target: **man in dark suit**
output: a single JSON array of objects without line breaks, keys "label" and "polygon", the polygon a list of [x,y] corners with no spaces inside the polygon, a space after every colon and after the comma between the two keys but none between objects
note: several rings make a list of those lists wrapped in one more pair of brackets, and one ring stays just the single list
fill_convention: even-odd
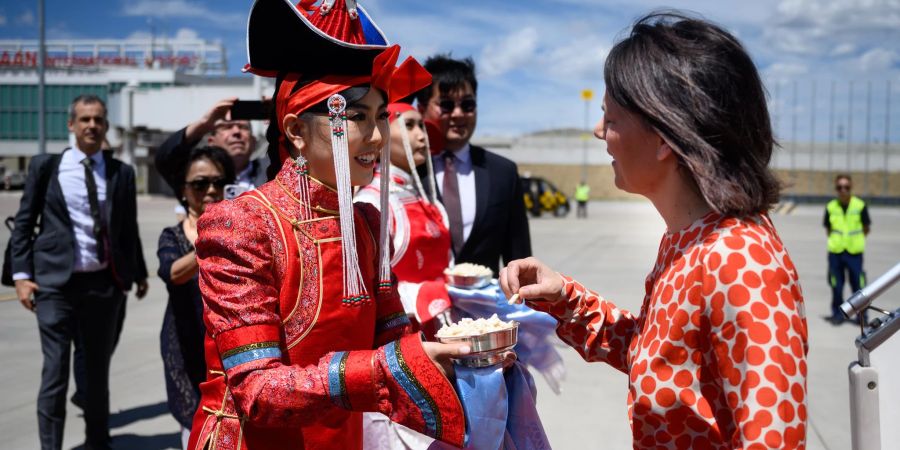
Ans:
[{"label": "man in dark suit", "polygon": [[[43,362],[41,385],[37,403],[40,440],[42,449],[58,449],[62,447],[71,345],[77,341],[84,354],[86,449],[109,448],[109,396],[108,385],[110,360],[117,336],[119,318],[125,302],[125,294],[136,282],[138,299],[147,292],[147,273],[138,232],[134,168],[112,158],[111,152],[102,152],[101,147],[108,128],[105,103],[94,95],[84,95],[76,98],[70,106],[68,128],[75,135],[76,146],[65,150],[61,155],[40,155],[32,158],[12,237],[12,268],[18,298],[25,308],[36,313],[41,339]],[[39,232],[33,235],[38,222]]]},{"label": "man in dark suit", "polygon": [[267,181],[266,171],[269,161],[264,157],[254,160],[250,159],[256,148],[256,142],[248,120],[230,120],[230,111],[237,98],[228,98],[218,102],[197,121],[174,133],[155,151],[155,163],[157,170],[174,190],[180,185],[179,180],[171,179],[187,161],[191,149],[195,147],[203,137],[207,135],[207,145],[225,148],[233,160],[237,176],[234,183],[248,190],[261,185]]},{"label": "man in dark suit", "polygon": [[474,63],[470,58],[455,60],[443,54],[428,58],[424,66],[433,76],[433,85],[417,94],[418,106],[425,120],[437,124],[443,139],[442,148],[431,148],[439,152],[433,157],[436,185],[448,215],[455,263],[468,262],[488,266],[497,276],[501,257],[504,265],[513,260],[531,256],[529,229],[517,167],[512,161],[469,143],[477,123],[477,85]]}]

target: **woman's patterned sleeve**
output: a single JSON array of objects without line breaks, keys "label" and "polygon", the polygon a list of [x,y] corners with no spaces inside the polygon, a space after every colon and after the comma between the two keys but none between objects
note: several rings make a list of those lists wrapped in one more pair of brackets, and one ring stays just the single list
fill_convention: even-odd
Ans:
[{"label": "woman's patterned sleeve", "polygon": [[426,354],[417,335],[410,335],[373,350],[327,353],[317,364],[304,367],[282,363],[282,353],[285,347],[278,308],[278,289],[273,273],[274,246],[272,224],[263,218],[268,212],[254,202],[239,199],[212,205],[200,220],[196,247],[200,265],[200,286],[205,305],[205,320],[208,332],[215,342],[237,412],[241,417],[261,427],[287,427],[315,423],[325,416],[345,410],[382,412],[393,420],[438,439],[461,446],[465,429],[464,415],[452,386]]},{"label": "woman's patterned sleeve", "polygon": [[803,301],[794,265],[776,237],[770,243],[734,233],[719,240],[706,254],[703,266],[702,296],[705,302],[709,328],[711,361],[707,368],[707,381],[721,386],[725,398],[717,400],[728,405],[717,409],[732,415],[715,418],[724,433],[731,434],[733,448],[798,448],[804,445],[806,419],[807,329],[803,308]]},{"label": "woman's patterned sleeve", "polygon": [[638,321],[628,311],[617,308],[613,303],[602,298],[594,292],[587,289],[581,284],[569,277],[563,275],[565,300],[551,306],[545,302],[529,303],[534,309],[547,312],[558,320],[557,333],[560,338],[574,348],[587,362],[604,361],[613,367],[623,372],[628,372],[627,357],[628,349]]},{"label": "woman's patterned sleeve", "polygon": [[179,259],[183,255],[174,232],[171,227],[163,229],[159,237],[157,254],[159,262],[158,276],[168,285],[171,281],[171,268],[174,262]]}]

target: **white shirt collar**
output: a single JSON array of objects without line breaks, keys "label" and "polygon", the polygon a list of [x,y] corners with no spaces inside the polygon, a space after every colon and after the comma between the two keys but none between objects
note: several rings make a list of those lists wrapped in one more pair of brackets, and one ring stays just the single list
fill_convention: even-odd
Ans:
[{"label": "white shirt collar", "polygon": [[[70,149],[72,154],[73,159],[79,163],[83,160],[88,157],[85,153],[76,146],[72,146]],[[101,150],[96,152],[90,157],[94,162],[95,165],[104,163],[103,150]]]},{"label": "white shirt collar", "polygon": [[244,181],[248,181],[248,183],[251,179],[250,175],[253,169],[253,165],[252,161],[250,162],[249,162],[246,168],[237,175],[237,180]]},{"label": "white shirt collar", "polygon": [[460,161],[465,164],[469,164],[471,161],[471,147],[469,143],[467,143],[461,148],[453,152],[456,158]]}]

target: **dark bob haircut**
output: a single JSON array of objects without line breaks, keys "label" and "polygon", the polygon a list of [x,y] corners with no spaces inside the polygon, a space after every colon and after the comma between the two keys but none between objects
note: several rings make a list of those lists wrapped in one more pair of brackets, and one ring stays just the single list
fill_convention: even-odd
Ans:
[{"label": "dark bob haircut", "polygon": [[[236,176],[236,172],[233,161],[225,149],[217,146],[203,146],[192,149],[185,163],[181,166],[176,174],[177,189],[176,191],[177,195],[181,195],[186,184],[186,178],[191,166],[198,160],[206,159],[213,163],[222,173],[227,183],[234,183]],[[178,199],[182,205],[187,208],[187,202],[182,198]]]},{"label": "dark bob haircut", "polygon": [[426,105],[431,98],[433,91],[433,86],[437,85],[439,94],[447,94],[455,90],[463,88],[467,82],[471,86],[473,94],[477,94],[478,83],[475,73],[475,63],[471,57],[460,59],[453,59],[450,54],[438,54],[427,59],[423,67],[432,75],[432,84],[422,89],[415,94],[419,105]]},{"label": "dark bob haircut", "polygon": [[775,143],[766,102],[765,90],[751,58],[737,39],[717,25],[676,12],[654,12],[636,21],[629,34],[612,48],[606,60],[604,74],[607,96],[616,103],[642,119],[668,143],[710,207],[719,213],[740,217],[766,211],[778,201],[781,185],[768,166]]}]

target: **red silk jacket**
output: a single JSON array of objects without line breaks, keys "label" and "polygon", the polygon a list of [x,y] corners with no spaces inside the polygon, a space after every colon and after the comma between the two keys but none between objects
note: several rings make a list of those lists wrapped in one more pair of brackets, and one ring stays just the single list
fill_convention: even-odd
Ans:
[{"label": "red silk jacket", "polygon": [[199,221],[196,246],[200,269],[200,286],[205,306],[207,379],[201,386],[201,401],[192,428],[189,449],[350,449],[362,447],[362,412],[380,412],[405,426],[456,446],[464,445],[465,416],[453,387],[424,352],[419,335],[412,333],[395,288],[376,295],[379,213],[369,205],[356,204],[354,208],[359,262],[371,300],[357,304],[343,303],[341,239],[336,192],[310,179],[309,186],[312,218],[301,217],[296,166],[287,162],[274,180],[234,200],[211,205]]},{"label": "red silk jacket", "polygon": [[[434,335],[444,322],[440,317],[449,313],[451,302],[444,280],[444,270],[449,267],[451,255],[451,239],[442,206],[438,203],[432,204],[423,199],[418,193],[411,175],[392,165],[391,172],[390,195],[391,231],[393,246],[391,265],[398,282],[398,288],[405,311],[414,315],[420,329],[429,340],[434,340]],[[381,175],[377,170],[373,181],[356,194],[355,200],[369,203],[380,209],[380,190]]]}]

